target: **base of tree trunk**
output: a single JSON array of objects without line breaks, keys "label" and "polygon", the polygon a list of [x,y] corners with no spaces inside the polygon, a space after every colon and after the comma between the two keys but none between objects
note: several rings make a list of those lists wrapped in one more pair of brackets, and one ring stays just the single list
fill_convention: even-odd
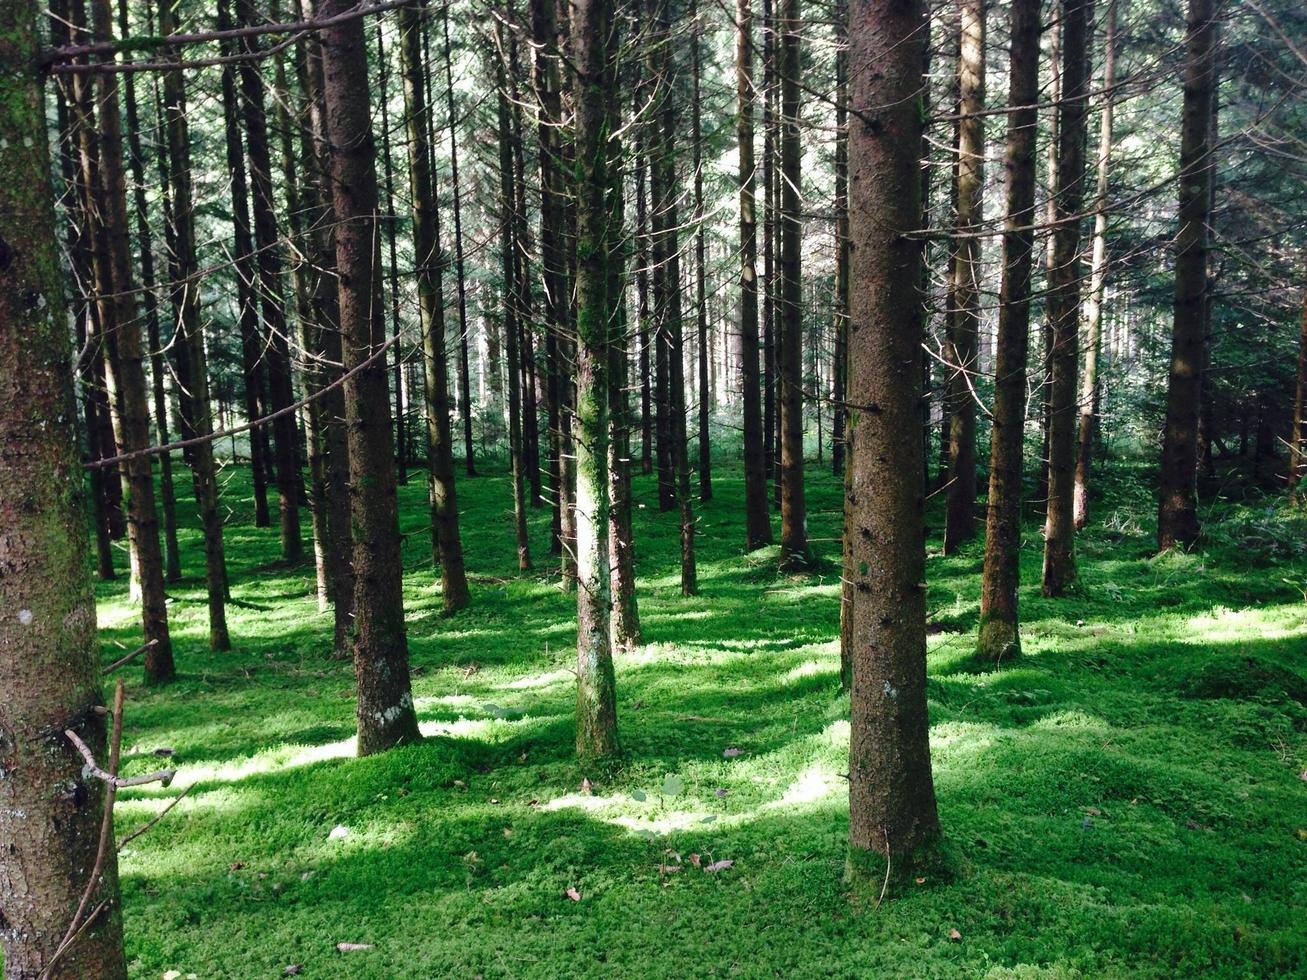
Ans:
[{"label": "base of tree trunk", "polygon": [[994,616],[981,619],[977,645],[977,659],[998,666],[1021,655],[1021,644],[1018,625],[1015,621]]},{"label": "base of tree trunk", "polygon": [[852,900],[859,903],[869,902],[876,905],[922,889],[955,880],[959,876],[958,859],[941,834],[935,833],[910,850],[903,852],[896,851],[888,856],[878,850],[850,847],[846,857],[844,881]]}]

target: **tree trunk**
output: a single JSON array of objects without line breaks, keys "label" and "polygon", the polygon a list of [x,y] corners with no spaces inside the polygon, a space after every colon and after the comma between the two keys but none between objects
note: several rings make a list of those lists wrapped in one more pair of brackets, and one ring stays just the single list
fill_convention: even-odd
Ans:
[{"label": "tree trunk", "polygon": [[1303,300],[1292,427],[1290,442],[1288,484],[1291,489],[1296,489],[1307,474],[1307,290],[1305,290]]},{"label": "tree trunk", "polygon": [[434,558],[440,569],[444,613],[450,614],[467,606],[469,599],[460,535],[453,465],[441,272],[443,263],[436,224],[436,196],[429,152],[430,118],[423,82],[425,68],[421,50],[422,22],[427,10],[424,0],[400,8],[400,55],[408,120],[410,189],[418,292],[422,326],[427,420],[427,440]]},{"label": "tree trunk", "polygon": [[835,221],[835,282],[834,345],[832,369],[832,408],[831,453],[832,471],[835,476],[843,476],[845,461],[845,433],[847,410],[845,403],[847,386],[847,355],[849,282],[848,273],[849,254],[848,235],[848,140],[847,119],[848,77],[847,0],[838,0],[834,27],[836,43],[835,62],[836,93],[835,98],[835,140],[834,163],[835,195],[834,199]]},{"label": "tree trunk", "polygon": [[1077,383],[1081,286],[1081,219],[1085,166],[1087,107],[1089,84],[1089,33],[1094,0],[1063,0],[1061,94],[1058,106],[1057,166],[1050,284],[1047,299],[1051,331],[1049,357],[1048,408],[1048,497],[1045,527],[1043,594],[1050,597],[1065,595],[1077,579],[1074,549],[1073,497],[1078,388]]},{"label": "tree trunk", "polygon": [[753,44],[753,20],[751,0],[736,0],[736,58],[738,107],[737,138],[739,157],[740,243],[740,377],[743,423],[746,525],[746,549],[752,551],[773,542],[767,495],[767,460],[765,455],[759,363],[756,200],[755,195]]},{"label": "tree trunk", "polygon": [[1158,550],[1194,545],[1200,532],[1196,509],[1197,436],[1201,378],[1206,346],[1203,311],[1208,286],[1207,271],[1211,200],[1210,189],[1213,174],[1210,132],[1214,94],[1213,78],[1216,52],[1214,0],[1189,0],[1188,12],[1179,187],[1179,228],[1177,233],[1174,314],[1166,415],[1161,462],[1158,537]]},{"label": "tree trunk", "polygon": [[803,222],[801,213],[802,153],[799,131],[800,117],[800,0],[779,0],[780,31],[779,64],[781,95],[781,272],[780,295],[781,344],[777,359],[781,420],[781,569],[802,569],[810,563],[804,481],[803,432],[801,257]]},{"label": "tree trunk", "polygon": [[762,0],[763,68],[762,98],[764,219],[763,224],[763,301],[762,324],[763,364],[763,407],[764,451],[768,478],[773,481],[775,498],[779,503],[779,448],[777,444],[777,332],[775,263],[776,223],[776,185],[777,129],[775,103],[776,99],[776,25],[773,13],[773,0]]},{"label": "tree trunk", "polygon": [[973,392],[977,363],[981,265],[981,230],[983,222],[986,0],[961,0],[958,72],[958,156],[955,170],[956,228],[950,286],[949,325],[945,358],[949,363],[949,468],[943,553],[952,554],[975,534],[976,488],[976,408]]},{"label": "tree trunk", "polygon": [[577,606],[577,756],[583,759],[610,756],[617,751],[615,688],[610,629],[611,580],[609,546],[609,401],[611,337],[621,296],[609,290],[617,281],[609,268],[622,233],[615,212],[620,189],[620,169],[609,158],[616,117],[606,82],[613,83],[610,48],[615,52],[612,0],[572,0],[571,43],[575,96],[577,240],[576,394],[575,427]]},{"label": "tree trunk", "polygon": [[[172,234],[170,257],[171,300],[176,326],[176,359],[186,396],[180,399],[186,437],[204,439],[190,448],[190,464],[203,534],[211,650],[219,651],[231,648],[225,613],[228,585],[223,540],[223,520],[219,505],[215,463],[211,435],[213,431],[206,352],[200,316],[189,135],[184,78],[180,66],[163,73],[163,108],[167,145],[165,202]],[[158,32],[165,36],[176,30],[171,0],[159,0]],[[180,50],[164,56],[179,62]]]},{"label": "tree trunk", "polygon": [[[146,336],[150,359],[155,430],[160,444],[165,445],[170,441],[159,322],[158,297],[155,287],[156,279],[145,186],[145,160],[140,139],[140,127],[134,75],[130,72],[124,77],[127,133],[142,284],[142,299],[145,310]],[[160,497],[164,537],[164,577],[166,582],[176,582],[182,579],[176,521],[176,505],[170,453],[160,453]],[[130,36],[127,0],[119,0],[118,11],[120,36]]]},{"label": "tree trunk", "polygon": [[472,406],[470,388],[469,339],[470,329],[467,318],[466,285],[457,138],[457,123],[452,76],[452,52],[449,29],[449,4],[441,6],[442,25],[445,51],[446,92],[451,159],[451,180],[455,237],[455,268],[457,281],[459,316],[458,382],[465,457],[465,469],[468,476],[475,476]]},{"label": "tree trunk", "polygon": [[[524,458],[521,410],[522,364],[519,350],[520,316],[522,311],[518,308],[517,255],[518,244],[515,233],[515,216],[517,209],[509,102],[502,59],[496,58],[498,101],[498,129],[500,180],[500,230],[503,285],[501,294],[508,369],[509,443],[515,538],[519,570],[525,571],[531,568],[526,512]],[[496,24],[497,37],[502,37],[500,26]]]},{"label": "tree trunk", "polygon": [[[635,133],[636,144],[635,159],[636,226],[635,231],[636,278],[640,384],[641,470],[646,476],[653,471],[653,416],[650,349],[655,340],[651,337],[650,326],[652,313],[649,293],[650,237],[646,201],[647,156],[645,151],[646,139],[646,127],[637,125]],[[638,115],[643,109],[644,81],[636,89],[635,111]]]},{"label": "tree trunk", "polygon": [[[402,362],[400,301],[399,297],[398,226],[394,193],[395,175],[390,138],[381,140],[385,210],[389,292],[393,349],[390,356],[392,364],[395,408],[394,419],[397,483],[407,484],[404,414],[402,403]],[[390,63],[384,44],[382,19],[375,21],[377,49],[379,99],[381,112],[382,132],[391,133],[388,107],[390,99],[389,91]]]},{"label": "tree trunk", "polygon": [[[384,324],[373,314],[379,261],[375,224],[378,201],[374,146],[369,112],[367,52],[362,19],[353,18],[321,30],[323,95],[335,217],[340,327],[345,370],[354,374],[344,383],[350,469],[350,514],[354,535],[353,560],[355,584],[353,647],[357,686],[358,753],[363,756],[420,738],[411,692],[402,590],[402,560],[384,355]],[[323,0],[316,13],[325,19],[350,11],[353,0]]]},{"label": "tree trunk", "polygon": [[922,47],[926,42],[927,20],[920,0],[889,5],[870,0],[851,0],[849,28],[850,112],[860,121],[849,132],[851,280],[849,465],[851,473],[844,514],[854,588],[850,610],[853,664],[850,749],[850,878],[880,885],[887,855],[902,876],[940,834],[929,755],[926,676],[923,491],[918,406],[922,351],[922,305],[917,293],[922,244],[906,234],[921,226],[919,151],[921,144]]},{"label": "tree trunk", "polygon": [[[106,341],[106,381],[111,405],[118,406],[113,415],[115,441],[123,454],[139,453],[150,446],[150,421],[139,319],[137,315],[128,228],[127,195],[117,77],[108,73],[96,75],[98,162],[89,158],[96,141],[84,141],[84,168],[88,176],[95,172],[92,194],[95,207],[91,230],[96,239],[92,254],[100,330]],[[163,565],[150,456],[140,455],[123,460],[120,468],[135,575],[139,583],[144,639],[151,645],[144,657],[147,681],[166,682],[175,676],[168,622]],[[109,0],[94,0],[92,7],[93,33],[101,41],[112,41],[114,16]],[[90,115],[82,123],[92,123]]]},{"label": "tree trunk", "polygon": [[1020,653],[1018,600],[1024,434],[1029,338],[1032,259],[1035,220],[1036,158],[1040,11],[1039,0],[1015,0],[1011,8],[1009,108],[1005,165],[1008,176],[1002,263],[1003,272],[997,338],[985,549],[982,579],[978,651],[981,656],[996,663]]},{"label": "tree trunk", "polygon": [[695,226],[695,291],[697,336],[698,442],[699,496],[702,503],[712,500],[710,423],[712,401],[709,383],[709,368],[710,350],[706,298],[705,250],[706,222],[703,202],[702,139],[700,81],[701,73],[701,29],[697,0],[690,0],[689,15],[691,20],[692,132],[693,201]]},{"label": "tree trunk", "polygon": [[[274,412],[286,410],[294,401],[288,331],[283,290],[283,267],[279,241],[262,79],[257,61],[247,59],[263,50],[257,38],[242,39],[242,53],[248,57],[238,64],[252,197],[252,211],[258,271],[258,291],[265,335],[263,350],[267,365],[269,406]],[[286,412],[273,421],[280,520],[282,559],[296,562],[303,554],[299,513],[301,486],[297,430],[294,412]],[[241,25],[252,25],[261,21],[253,0],[236,0],[237,18]]]},{"label": "tree trunk", "polygon": [[46,117],[36,62],[42,47],[36,3],[9,3],[0,8],[0,61],[9,67],[0,76],[0,170],[10,178],[0,182],[0,512],[6,516],[0,539],[6,573],[0,577],[0,673],[6,689],[0,704],[0,827],[0,878],[4,892],[0,939],[6,977],[33,978],[50,969],[53,978],[126,978],[121,915],[111,821],[108,852],[91,896],[89,929],[53,964],[96,860],[105,788],[85,775],[83,760],[59,732],[75,728],[100,760],[105,758],[105,721],[97,711],[101,687],[94,598],[89,572],[82,468],[77,450],[65,303],[60,278],[47,141],[31,134],[45,134]]},{"label": "tree trunk", "polygon": [[1086,330],[1083,374],[1080,387],[1076,461],[1073,496],[1073,519],[1076,530],[1083,528],[1088,520],[1089,482],[1099,405],[1099,361],[1102,332],[1102,314],[1108,261],[1107,246],[1109,171],[1112,142],[1115,72],[1116,0],[1108,0],[1105,29],[1102,106],[1100,120],[1094,224],[1089,292],[1086,301]]}]

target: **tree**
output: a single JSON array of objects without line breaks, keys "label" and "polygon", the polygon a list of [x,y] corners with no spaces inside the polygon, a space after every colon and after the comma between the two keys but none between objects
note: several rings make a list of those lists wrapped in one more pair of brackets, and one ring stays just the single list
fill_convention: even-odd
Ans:
[{"label": "tree", "polygon": [[1197,445],[1201,384],[1206,345],[1204,308],[1208,286],[1208,250],[1213,162],[1210,132],[1212,117],[1216,47],[1215,0],[1190,0],[1188,7],[1179,179],[1179,227],[1176,237],[1175,291],[1171,354],[1161,462],[1157,549],[1192,546],[1200,532],[1196,509]]},{"label": "tree", "polygon": [[949,363],[949,462],[946,519],[943,547],[945,554],[954,553],[960,545],[974,536],[976,503],[976,414],[974,386],[977,365],[982,238],[979,233],[983,222],[986,0],[960,0],[960,33],[958,71],[957,163],[955,168],[956,232],[950,283],[949,331],[945,351]]},{"label": "tree", "polygon": [[1080,389],[1076,463],[1073,494],[1074,526],[1082,529],[1088,520],[1089,482],[1099,403],[1099,364],[1104,296],[1108,265],[1107,244],[1109,172],[1112,146],[1115,73],[1116,0],[1108,0],[1105,25],[1102,108],[1100,114],[1100,124],[1089,293],[1086,300],[1084,369]]},{"label": "tree", "polygon": [[1292,428],[1291,428],[1288,480],[1289,488],[1297,488],[1307,472],[1307,290],[1305,290],[1302,305]]},{"label": "tree", "polygon": [[[95,860],[103,819],[112,837],[112,814],[103,815],[104,784],[86,774],[82,759],[60,732],[72,728],[103,759],[106,743],[100,700],[100,673],[82,472],[77,446],[65,302],[60,277],[48,148],[44,138],[45,110],[38,73],[38,4],[29,2],[0,6],[0,60],[8,67],[0,77],[0,171],[10,177],[0,182],[0,512],[6,516],[0,538],[5,570],[0,581],[0,764],[5,774],[0,785],[0,880],[5,883],[0,939],[6,976],[35,977],[49,970],[54,978],[94,977],[115,980],[126,977],[115,853],[111,845],[102,862]],[[87,887],[90,868],[100,869],[89,896],[96,912],[75,944],[53,963]]]},{"label": "tree", "polygon": [[[353,529],[354,611],[353,650],[357,684],[358,753],[363,756],[420,738],[411,691],[402,590],[402,564],[385,359],[385,330],[375,304],[379,258],[376,224],[378,197],[368,98],[366,44],[361,18],[343,19],[321,30],[323,95],[334,210],[340,334],[347,379],[344,385],[348,439],[350,520]],[[317,11],[323,19],[350,11],[353,0],[323,0]]]},{"label": "tree", "polygon": [[831,461],[833,475],[840,476],[844,474],[847,374],[848,298],[849,294],[847,101],[848,97],[847,5],[845,0],[839,0],[836,6],[834,29],[836,42],[835,63],[835,137],[834,168],[835,190],[835,307],[832,397]]},{"label": "tree", "polygon": [[609,545],[609,383],[611,335],[622,296],[611,290],[610,262],[622,229],[616,224],[616,187],[621,171],[609,160],[610,136],[614,131],[614,102],[604,88],[610,77],[610,47],[615,48],[612,0],[572,0],[571,49],[575,106],[577,237],[576,393],[574,427],[576,491],[577,639],[577,755],[582,758],[609,756],[617,750],[615,687],[610,628],[611,583]]},{"label": "tree", "polygon": [[400,8],[400,56],[408,124],[409,170],[419,302],[421,316],[427,424],[427,439],[434,560],[440,569],[443,609],[448,615],[467,606],[469,599],[459,526],[452,452],[444,312],[441,277],[443,263],[437,229],[435,185],[430,153],[430,108],[426,100],[426,71],[422,48],[423,20],[427,13],[424,0]]},{"label": "tree", "polygon": [[697,0],[690,0],[688,15],[691,21],[691,134],[693,184],[695,279],[695,304],[697,333],[698,450],[699,494],[702,503],[712,500],[710,421],[712,398],[709,375],[710,347],[707,316],[705,258],[706,228],[703,199],[703,157],[701,77],[701,25]]},{"label": "tree", "polygon": [[1009,109],[1005,157],[1007,184],[1003,242],[1003,266],[997,339],[985,548],[981,590],[981,610],[978,646],[980,656],[996,663],[1020,653],[1018,606],[1023,460],[1033,242],[1034,238],[1040,9],[1038,0],[1015,0],[1010,9]]},{"label": "tree", "polygon": [[781,97],[781,169],[780,348],[777,359],[779,384],[781,480],[781,567],[789,570],[806,567],[811,557],[808,543],[803,451],[802,322],[802,250],[803,219],[801,214],[802,152],[799,130],[801,73],[799,0],[779,0],[778,15],[780,23],[779,66]]},{"label": "tree", "polygon": [[740,204],[740,376],[743,422],[746,526],[746,548],[751,551],[771,543],[772,537],[767,495],[767,461],[765,453],[759,367],[757,246],[754,143],[753,18],[750,0],[736,0],[736,51]]},{"label": "tree", "polygon": [[850,175],[849,489],[845,499],[846,574],[854,584],[849,612],[852,647],[850,766],[850,875],[856,880],[880,880],[887,855],[902,874],[940,833],[930,765],[926,697],[923,484],[918,406],[922,351],[922,306],[918,292],[921,243],[907,234],[921,225],[919,154],[922,130],[922,70],[927,21],[921,0],[887,4],[872,0],[851,0],[849,7]]},{"label": "tree", "polygon": [[1061,89],[1057,112],[1057,162],[1053,204],[1054,222],[1047,303],[1050,332],[1048,399],[1048,501],[1046,514],[1043,578],[1043,594],[1052,597],[1064,595],[1077,579],[1074,549],[1073,492],[1076,447],[1077,381],[1081,287],[1081,217],[1085,163],[1087,107],[1089,88],[1089,27],[1094,0],[1063,0],[1061,27]]}]

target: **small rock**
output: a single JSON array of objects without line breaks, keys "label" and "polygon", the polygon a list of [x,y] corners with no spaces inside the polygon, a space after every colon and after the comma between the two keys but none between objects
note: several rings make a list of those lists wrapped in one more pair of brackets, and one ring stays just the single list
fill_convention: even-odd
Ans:
[{"label": "small rock", "polygon": [[351,832],[349,828],[343,825],[336,825],[330,832],[328,836],[330,840],[341,840],[349,837]]}]

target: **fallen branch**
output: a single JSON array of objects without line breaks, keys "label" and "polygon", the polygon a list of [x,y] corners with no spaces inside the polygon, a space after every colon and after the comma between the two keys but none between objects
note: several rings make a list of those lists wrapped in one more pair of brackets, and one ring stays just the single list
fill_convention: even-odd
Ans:
[{"label": "fallen branch", "polygon": [[174,807],[191,792],[197,784],[193,783],[188,786],[162,810],[146,823],[123,838],[117,846],[119,850],[148,831],[154,826]]},{"label": "fallen branch", "polygon": [[151,639],[151,640],[125,656],[105,667],[102,671],[102,676],[107,676],[112,674],[122,667],[126,665],[143,653],[157,644],[157,639]]},{"label": "fallen branch", "polygon": [[[159,781],[165,788],[169,785],[176,774],[175,770],[166,769],[128,778],[120,777],[116,773],[119,756],[116,745],[111,755],[111,771],[106,771],[99,768],[89,748],[81,738],[71,729],[65,729],[64,734],[77,749],[85,761],[87,773],[99,779],[114,789],[144,785]],[[120,707],[115,702],[115,727],[119,720]],[[115,729],[115,733],[120,739],[120,732]],[[123,684],[119,681],[119,688]]]}]

